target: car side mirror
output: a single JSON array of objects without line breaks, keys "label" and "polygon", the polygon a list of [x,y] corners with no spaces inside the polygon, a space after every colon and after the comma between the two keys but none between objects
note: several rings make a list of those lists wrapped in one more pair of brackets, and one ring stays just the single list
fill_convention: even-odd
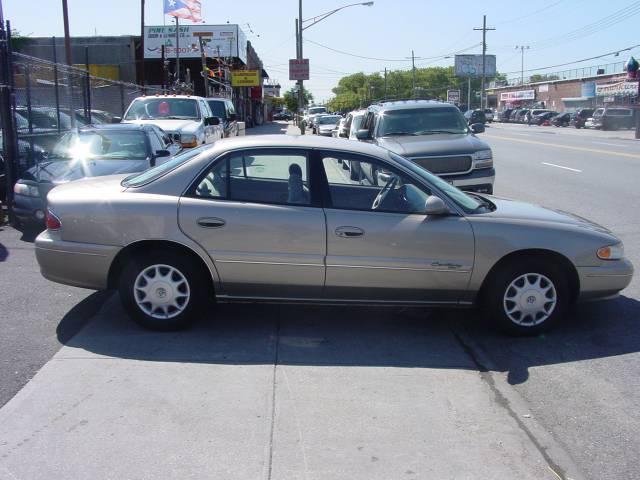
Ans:
[{"label": "car side mirror", "polygon": [[119,117],[115,116],[111,118],[111,123],[114,124],[120,123],[122,121],[122,117]]},{"label": "car side mirror", "polygon": [[484,133],[485,131],[485,126],[481,123],[475,123],[470,126],[471,130],[474,134]]},{"label": "car side mirror", "polygon": [[155,155],[156,158],[167,157],[171,156],[171,152],[169,150],[161,149],[160,150],[156,150]]},{"label": "car side mirror", "polygon": [[358,140],[366,140],[370,138],[369,130],[367,129],[358,129],[355,135]]},{"label": "car side mirror", "polygon": [[427,199],[425,205],[425,214],[431,216],[431,215],[438,216],[448,215],[450,212],[450,210],[442,199],[434,195],[430,195]]},{"label": "car side mirror", "polygon": [[205,119],[205,125],[210,126],[214,125],[213,126],[221,124],[220,123],[220,119],[217,117],[208,117],[206,118]]}]

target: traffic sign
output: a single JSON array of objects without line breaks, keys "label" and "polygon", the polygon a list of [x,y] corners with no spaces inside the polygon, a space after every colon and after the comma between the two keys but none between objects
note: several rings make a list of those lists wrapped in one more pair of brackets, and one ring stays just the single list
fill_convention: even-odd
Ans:
[{"label": "traffic sign", "polygon": [[289,59],[289,80],[309,80],[309,59],[303,59],[299,60],[297,59]]}]

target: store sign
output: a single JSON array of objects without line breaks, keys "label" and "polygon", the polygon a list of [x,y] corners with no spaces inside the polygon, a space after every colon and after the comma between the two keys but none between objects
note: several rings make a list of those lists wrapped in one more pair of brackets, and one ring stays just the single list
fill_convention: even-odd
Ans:
[{"label": "store sign", "polygon": [[203,40],[205,55],[212,58],[217,57],[236,57],[246,63],[247,59],[247,43],[245,33],[237,25],[227,24],[223,25],[179,25],[179,39],[176,43],[176,25],[156,26],[145,26],[145,44],[144,59],[161,59],[163,44],[165,48],[165,58],[170,59],[176,57],[177,48],[176,44],[178,44],[180,58],[200,58],[201,54],[199,43],[199,37]]},{"label": "store sign", "polygon": [[523,91],[506,92],[500,93],[500,101],[514,101],[527,100],[531,100],[535,99],[535,90],[521,90]]},{"label": "store sign", "polygon": [[[477,78],[482,76],[483,70],[483,55],[455,55],[455,65],[454,69],[456,77],[468,77]],[[494,77],[496,74],[496,55],[485,55],[485,77]]]},{"label": "store sign", "polygon": [[237,70],[232,72],[232,87],[255,87],[260,86],[260,70]]},{"label": "store sign", "polygon": [[581,96],[583,97],[587,97],[591,98],[596,96],[596,83],[594,82],[586,82],[581,85]]},{"label": "store sign", "polygon": [[595,86],[596,96],[600,97],[617,96],[636,96],[638,92],[638,82],[628,81],[623,81],[614,83],[606,84],[600,84]]},{"label": "store sign", "polygon": [[299,60],[297,59],[289,59],[289,80],[309,80],[309,59],[303,59]]},{"label": "store sign", "polygon": [[447,90],[447,102],[452,103],[458,103],[460,102],[461,92],[460,90]]},{"label": "store sign", "polygon": [[545,93],[549,91],[549,84],[543,84],[545,85],[540,85],[538,88],[538,92],[541,93]]}]

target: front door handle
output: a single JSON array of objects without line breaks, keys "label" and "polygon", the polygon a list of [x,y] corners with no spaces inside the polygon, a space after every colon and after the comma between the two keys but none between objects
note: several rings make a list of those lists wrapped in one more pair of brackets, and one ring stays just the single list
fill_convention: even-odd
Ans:
[{"label": "front door handle", "polygon": [[219,228],[223,227],[226,223],[223,219],[215,217],[202,217],[197,220],[197,224],[202,227],[207,228]]},{"label": "front door handle", "polygon": [[347,238],[351,238],[360,237],[364,235],[364,230],[360,228],[356,227],[348,226],[342,226],[335,229],[335,234],[340,237]]}]

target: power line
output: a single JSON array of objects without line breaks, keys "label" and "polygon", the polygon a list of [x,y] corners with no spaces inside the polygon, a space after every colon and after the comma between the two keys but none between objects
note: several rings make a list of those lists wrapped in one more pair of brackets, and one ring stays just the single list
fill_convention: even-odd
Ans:
[{"label": "power line", "polygon": [[496,25],[502,25],[517,22],[523,19],[529,18],[554,7],[563,2],[565,0],[558,0],[556,2],[534,11],[519,17],[508,20],[497,22]]}]

